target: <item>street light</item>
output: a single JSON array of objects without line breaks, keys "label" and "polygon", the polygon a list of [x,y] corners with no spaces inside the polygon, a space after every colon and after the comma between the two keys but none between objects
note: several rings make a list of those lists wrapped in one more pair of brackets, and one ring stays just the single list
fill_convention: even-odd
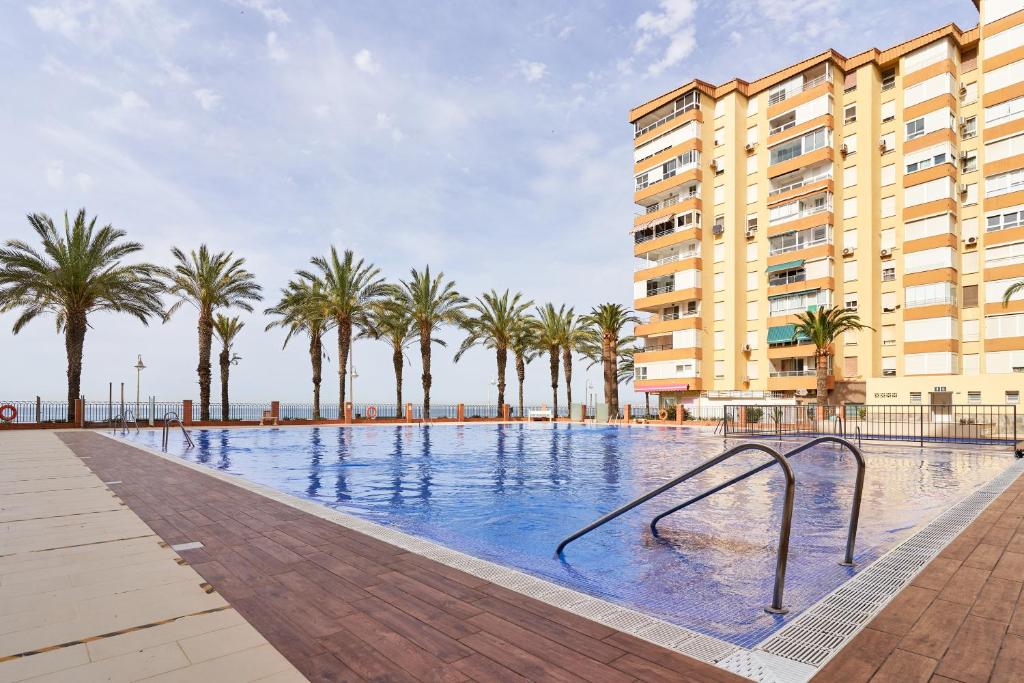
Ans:
[{"label": "street light", "polygon": [[586,382],[586,392],[588,406],[593,404],[593,396],[592,394],[594,386],[591,380],[588,378]]},{"label": "street light", "polygon": [[140,389],[141,371],[146,368],[141,356],[139,353],[137,362],[134,367],[137,371],[136,404],[135,417],[138,418],[140,406]]},{"label": "street light", "polygon": [[[490,384],[495,390],[496,404],[497,402],[497,379],[490,379]],[[501,406],[498,406],[499,415],[500,414],[501,408]]]}]

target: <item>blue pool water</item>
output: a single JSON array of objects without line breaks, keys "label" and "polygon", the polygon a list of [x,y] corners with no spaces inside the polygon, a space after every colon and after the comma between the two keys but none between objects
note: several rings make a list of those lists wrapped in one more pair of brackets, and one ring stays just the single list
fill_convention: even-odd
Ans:
[{"label": "blue pool water", "polygon": [[[856,571],[840,566],[856,467],[850,454],[827,445],[793,458],[798,487],[784,603],[792,610],[784,617],[768,615],[761,609],[770,602],[783,486],[778,468],[770,469],[661,522],[659,539],[646,529],[653,514],[765,461],[765,455],[741,455],[631,512],[568,546],[563,563],[552,554],[560,538],[723,450],[723,440],[703,430],[535,425],[411,426],[193,430],[197,448],[184,450],[180,433],[171,436],[170,453],[451,547],[740,645],[754,645],[850,577]],[[934,446],[924,448],[866,444],[867,474],[855,560],[863,567],[1011,464],[1007,453]],[[127,438],[159,449],[159,431],[145,431]]]}]

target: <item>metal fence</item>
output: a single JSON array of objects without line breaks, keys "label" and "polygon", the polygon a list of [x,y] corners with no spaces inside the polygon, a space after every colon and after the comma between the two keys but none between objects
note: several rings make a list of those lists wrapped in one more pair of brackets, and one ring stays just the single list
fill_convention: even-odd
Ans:
[{"label": "metal fence", "polygon": [[944,404],[875,405],[861,405],[852,410],[843,410],[836,406],[818,406],[810,404],[778,406],[754,405],[732,406],[725,414],[724,433],[730,436],[812,436],[829,434],[866,439],[898,441],[970,443],[981,444],[1016,444],[1021,425],[1016,405]]},{"label": "metal fence", "polygon": [[[237,403],[228,403],[228,420],[258,421],[262,418],[264,411],[271,411],[271,402]],[[210,403],[209,421],[221,421],[223,416],[221,403]],[[192,421],[200,421],[201,411],[201,405],[196,401],[192,406]]]},{"label": "metal fence", "polygon": [[66,401],[10,401],[0,400],[0,405],[13,405],[17,413],[12,423],[47,423],[66,422],[68,418],[68,405]]}]

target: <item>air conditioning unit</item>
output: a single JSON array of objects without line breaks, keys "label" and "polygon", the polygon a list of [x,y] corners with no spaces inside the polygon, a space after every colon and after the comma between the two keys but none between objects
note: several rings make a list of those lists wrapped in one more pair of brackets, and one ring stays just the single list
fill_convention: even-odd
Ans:
[{"label": "air conditioning unit", "polygon": [[963,195],[967,194],[967,185],[962,183],[958,184],[958,190],[961,195]]},{"label": "air conditioning unit", "polygon": [[881,139],[879,142],[879,148],[880,152],[885,153],[887,150],[887,145],[885,139]]},{"label": "air conditioning unit", "polygon": [[752,348],[750,344],[745,344],[743,347],[743,352],[747,353],[751,352]]},{"label": "air conditioning unit", "polygon": [[745,234],[748,239],[754,238],[756,233],[756,228],[752,228],[754,229],[747,229]]},{"label": "air conditioning unit", "polygon": [[968,158],[969,152],[965,150],[964,150],[960,152],[960,159],[965,160]]},{"label": "air conditioning unit", "polygon": [[748,152],[753,152],[756,147],[756,143],[747,143],[745,146],[745,150]]},{"label": "air conditioning unit", "polygon": [[744,376],[743,378],[743,382],[745,383],[749,383],[751,380],[752,379],[748,376]]},{"label": "air conditioning unit", "polygon": [[880,253],[881,257],[885,258],[886,257],[890,256],[890,250],[888,249],[882,249]]},{"label": "air conditioning unit", "polygon": [[843,143],[840,147],[840,154],[845,158],[848,154],[848,145]]},{"label": "air conditioning unit", "polygon": [[799,388],[800,389],[796,389],[794,393],[798,396],[806,396],[808,395],[808,391],[807,389]]},{"label": "air conditioning unit", "polygon": [[718,171],[718,165],[717,160],[713,159],[710,164],[710,168],[714,171]]},{"label": "air conditioning unit", "polygon": [[966,124],[966,117],[961,116],[960,118],[959,116],[959,123],[960,127],[964,127]]},{"label": "air conditioning unit", "polygon": [[720,236],[724,234],[724,230],[725,228],[724,224],[719,224],[715,223],[712,229],[713,236]]},{"label": "air conditioning unit", "polygon": [[967,94],[967,89],[966,85],[961,85],[961,86],[959,91],[961,96],[963,96]]},{"label": "air conditioning unit", "polygon": [[977,239],[979,239],[975,236],[965,238],[965,243],[972,246],[977,244]]},{"label": "air conditioning unit", "polygon": [[842,254],[845,256],[849,256],[853,254],[854,253],[854,249],[849,247],[843,249]]}]

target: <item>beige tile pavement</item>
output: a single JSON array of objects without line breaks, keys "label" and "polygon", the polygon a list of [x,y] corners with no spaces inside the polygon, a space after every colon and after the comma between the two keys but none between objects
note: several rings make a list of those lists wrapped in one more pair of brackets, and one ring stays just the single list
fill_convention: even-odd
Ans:
[{"label": "beige tile pavement", "polygon": [[51,432],[0,432],[0,681],[209,681],[302,681],[302,675],[218,594],[204,591],[202,578],[169,548]]}]

